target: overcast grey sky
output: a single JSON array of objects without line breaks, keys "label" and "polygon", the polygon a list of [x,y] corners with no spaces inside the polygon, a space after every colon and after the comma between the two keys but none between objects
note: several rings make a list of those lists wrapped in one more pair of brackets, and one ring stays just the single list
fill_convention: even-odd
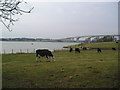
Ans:
[{"label": "overcast grey sky", "polygon": [[25,14],[19,17],[20,18],[18,22],[17,21],[13,27],[12,26],[13,31],[11,32],[9,32],[3,25],[2,30],[3,28],[2,37],[23,37],[42,38],[50,38],[54,39],[61,38],[77,36],[92,35],[99,35],[114,34],[118,34],[118,3],[116,2],[34,2],[30,3],[30,5],[35,7],[31,14]]}]

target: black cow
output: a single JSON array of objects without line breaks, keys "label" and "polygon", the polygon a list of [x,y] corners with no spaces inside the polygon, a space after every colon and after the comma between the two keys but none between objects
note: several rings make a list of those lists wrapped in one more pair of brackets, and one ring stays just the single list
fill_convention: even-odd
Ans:
[{"label": "black cow", "polygon": [[116,48],[112,48],[112,50],[116,50]]},{"label": "black cow", "polygon": [[97,48],[97,52],[101,52],[101,49],[99,48]]},{"label": "black cow", "polygon": [[69,52],[72,52],[73,50],[71,47],[70,48]]},{"label": "black cow", "polygon": [[76,52],[80,53],[80,49],[79,48],[75,48],[75,52]]},{"label": "black cow", "polygon": [[84,50],[87,50],[87,48],[85,47],[81,48]]},{"label": "black cow", "polygon": [[48,60],[49,57],[53,57],[51,58],[55,61],[54,57],[52,53],[52,52],[47,49],[40,49],[36,50],[36,62],[38,57],[40,58],[41,57],[46,57]]}]

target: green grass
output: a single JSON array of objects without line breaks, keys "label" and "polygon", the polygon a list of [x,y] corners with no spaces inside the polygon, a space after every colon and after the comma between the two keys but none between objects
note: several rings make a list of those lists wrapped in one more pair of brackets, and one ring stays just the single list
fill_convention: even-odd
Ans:
[{"label": "green grass", "polygon": [[97,53],[96,51],[92,50],[85,51],[81,51],[81,53],[77,53],[73,52],[71,53],[66,50],[59,50],[61,51],[57,51],[53,52],[53,53],[55,57],[56,61],[46,62],[47,59],[45,58],[41,58],[42,62],[36,62],[35,59],[35,54],[7,54],[2,56],[3,75],[2,80],[3,78],[2,82],[3,88],[118,88],[118,51],[107,50],[103,50],[102,53]]},{"label": "green grass", "polygon": [[[71,47],[80,47],[80,46],[90,47],[90,48],[98,48],[99,47],[99,48],[113,48],[114,47],[114,48],[118,48],[118,43],[115,42],[102,42],[102,43],[101,42],[96,42],[96,43],[88,43],[88,44],[78,44],[78,45],[72,45]],[[120,44],[120,41],[119,44]],[[70,46],[69,46],[70,47]]]},{"label": "green grass", "polygon": [[118,46],[119,45],[115,42],[105,42],[101,43],[92,43],[84,45],[87,47],[96,48],[98,47],[103,48],[113,48],[113,47],[117,48]]}]

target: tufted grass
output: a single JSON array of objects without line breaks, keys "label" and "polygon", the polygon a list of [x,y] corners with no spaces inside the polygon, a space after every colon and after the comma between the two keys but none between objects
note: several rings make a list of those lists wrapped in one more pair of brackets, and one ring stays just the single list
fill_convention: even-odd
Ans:
[{"label": "tufted grass", "polygon": [[119,43],[113,42],[96,42],[94,43],[82,44],[72,45],[67,47],[81,47],[82,46],[92,48],[118,48],[119,44],[120,46],[120,41]]},{"label": "tufted grass", "polygon": [[93,50],[81,51],[81,53],[75,53],[74,51],[70,53],[68,50],[60,50],[53,52],[54,55],[56,60],[55,62],[51,61],[52,62],[46,62],[47,59],[45,58],[41,58],[42,62],[36,62],[35,59],[35,54],[3,54],[2,57],[2,73],[3,77],[2,78],[2,82],[3,88],[118,88],[119,84],[118,79],[118,51],[107,50],[103,50],[102,53],[97,53],[97,52]]}]

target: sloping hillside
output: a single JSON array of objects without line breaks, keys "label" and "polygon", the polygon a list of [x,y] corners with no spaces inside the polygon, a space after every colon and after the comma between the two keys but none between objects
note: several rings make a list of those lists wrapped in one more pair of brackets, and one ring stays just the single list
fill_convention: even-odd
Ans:
[{"label": "sloping hillside", "polygon": [[[118,48],[119,43],[116,43],[116,42],[98,42],[99,43],[77,44],[77,45],[68,46],[68,47],[72,47],[75,48],[75,47],[89,47],[89,48],[98,48],[99,47],[99,48]],[[66,48],[67,48],[67,47]]]}]

